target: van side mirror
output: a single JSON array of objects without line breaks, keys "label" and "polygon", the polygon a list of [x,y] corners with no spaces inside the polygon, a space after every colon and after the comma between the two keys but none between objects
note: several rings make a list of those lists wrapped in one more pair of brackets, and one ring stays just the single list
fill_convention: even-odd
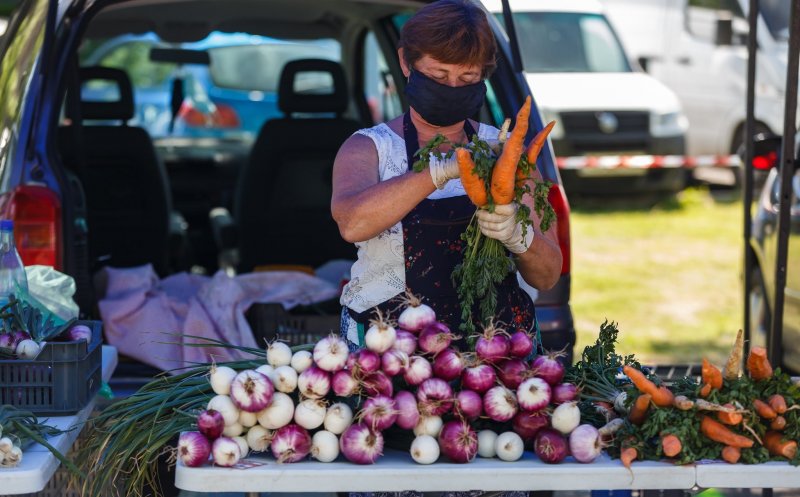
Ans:
[{"label": "van side mirror", "polygon": [[648,67],[651,57],[645,56],[638,56],[637,61],[641,67],[645,72],[649,72]]},{"label": "van side mirror", "polygon": [[729,11],[719,11],[716,23],[715,45],[719,46],[729,46],[733,44],[733,20]]}]

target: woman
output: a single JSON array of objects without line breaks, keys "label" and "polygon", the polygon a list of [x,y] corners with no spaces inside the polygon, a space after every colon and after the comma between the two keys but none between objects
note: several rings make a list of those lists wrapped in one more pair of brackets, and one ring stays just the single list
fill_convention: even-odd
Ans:
[{"label": "woman", "polygon": [[[497,140],[498,129],[470,120],[484,104],[487,78],[495,67],[496,44],[485,13],[468,0],[440,0],[422,8],[403,25],[398,51],[402,71],[408,82],[405,91],[411,109],[396,119],[355,133],[343,144],[334,163],[332,213],[344,239],[357,245],[358,257],[342,295],[342,332],[354,347],[363,346],[363,332],[376,307],[387,311],[398,307],[396,298],[408,290],[421,297],[435,310],[438,319],[457,332],[461,315],[456,292],[450,276],[455,266],[462,260],[463,243],[460,238],[475,211],[461,184],[455,160],[431,160],[428,171],[412,172],[413,154],[439,133],[454,143],[464,143],[475,134],[485,141]],[[515,221],[515,204],[497,205],[494,214],[480,209],[477,220],[484,235],[500,240],[513,256],[520,274],[529,285],[542,290],[552,287],[559,277],[562,260],[554,229],[544,233],[538,230],[539,220],[531,208],[534,228],[523,237],[521,226]],[[518,329],[533,330],[535,321],[533,302],[519,287],[515,274],[510,274],[498,289],[497,319]],[[447,144],[438,150],[448,151]]]}]

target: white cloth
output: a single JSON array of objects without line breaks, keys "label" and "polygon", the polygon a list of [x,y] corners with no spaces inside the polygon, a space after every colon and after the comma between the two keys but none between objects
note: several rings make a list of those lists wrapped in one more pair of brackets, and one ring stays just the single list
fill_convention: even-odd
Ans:
[{"label": "white cloth", "polygon": [[[357,259],[351,269],[351,279],[343,290],[340,303],[357,312],[362,312],[402,293],[406,290],[402,223],[398,223],[371,239],[355,244],[358,250]],[[371,128],[359,130],[356,133],[370,138],[374,142],[378,156],[379,181],[385,181],[408,172],[407,156],[404,139],[388,127],[384,122]],[[453,179],[427,197],[431,200],[466,195],[460,179]],[[499,130],[490,125],[480,124],[477,135],[482,139],[496,139]],[[356,344],[358,339],[352,327],[347,337]]]}]

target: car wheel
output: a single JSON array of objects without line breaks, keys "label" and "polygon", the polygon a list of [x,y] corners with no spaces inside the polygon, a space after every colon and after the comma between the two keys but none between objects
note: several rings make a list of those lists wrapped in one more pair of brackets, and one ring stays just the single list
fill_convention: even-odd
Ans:
[{"label": "car wheel", "polygon": [[749,304],[750,308],[750,336],[744,338],[750,342],[748,347],[758,346],[767,347],[769,332],[771,325],[771,315],[762,274],[760,268],[754,267],[752,270],[751,287],[748,293]]}]

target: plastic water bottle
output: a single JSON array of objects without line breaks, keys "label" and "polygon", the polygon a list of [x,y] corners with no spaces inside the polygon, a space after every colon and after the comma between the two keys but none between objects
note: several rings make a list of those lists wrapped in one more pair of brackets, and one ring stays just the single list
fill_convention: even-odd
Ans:
[{"label": "plastic water bottle", "polygon": [[28,285],[25,270],[20,256],[16,248],[13,230],[13,221],[9,220],[0,220],[0,306],[4,305],[9,301],[8,296],[12,293],[18,296],[21,289],[27,293]]}]

